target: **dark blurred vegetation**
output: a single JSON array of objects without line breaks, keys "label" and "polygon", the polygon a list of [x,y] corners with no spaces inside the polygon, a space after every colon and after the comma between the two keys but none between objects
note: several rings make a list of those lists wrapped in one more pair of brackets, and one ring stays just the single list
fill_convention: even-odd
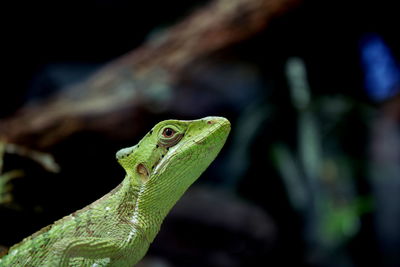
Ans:
[{"label": "dark blurred vegetation", "polygon": [[[135,144],[156,122],[166,118],[193,119],[210,115],[226,116],[234,127],[228,142],[218,158],[182,199],[167,218],[158,237],[140,266],[400,266],[400,85],[398,13],[391,1],[322,1],[248,0],[254,6],[241,5],[239,9],[230,12],[230,3],[246,1],[105,1],[36,1],[8,6],[7,30],[3,37],[6,43],[0,107],[0,246],[7,247],[55,220],[98,199],[119,183],[125,174],[113,158],[118,149]],[[198,12],[205,6],[207,11],[217,10],[218,2],[222,13]],[[208,29],[211,33],[198,39]],[[121,61],[115,59],[129,52]]]}]

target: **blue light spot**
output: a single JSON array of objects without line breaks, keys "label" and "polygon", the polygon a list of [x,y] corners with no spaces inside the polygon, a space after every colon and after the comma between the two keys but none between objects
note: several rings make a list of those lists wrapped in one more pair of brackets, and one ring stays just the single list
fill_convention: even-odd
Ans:
[{"label": "blue light spot", "polygon": [[360,44],[361,54],[361,60],[365,75],[364,78],[365,87],[369,96],[374,100],[381,101],[391,97],[400,92],[400,70],[389,48],[378,34],[368,34],[362,39]]}]

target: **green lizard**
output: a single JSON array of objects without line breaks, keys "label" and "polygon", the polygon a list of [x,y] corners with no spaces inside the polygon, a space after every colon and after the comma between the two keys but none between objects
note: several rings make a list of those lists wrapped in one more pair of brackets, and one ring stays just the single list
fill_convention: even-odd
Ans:
[{"label": "green lizard", "polygon": [[215,158],[223,146],[230,131],[230,124],[227,119],[220,117],[208,117],[191,121],[167,120],[159,123],[135,146],[118,151],[116,155],[118,161],[126,171],[125,179],[113,190],[101,198],[86,207],[71,214],[42,229],[11,248],[7,255],[0,259],[0,266],[133,266],[144,256],[159,230],[163,220],[170,210],[186,190],[201,174]]}]

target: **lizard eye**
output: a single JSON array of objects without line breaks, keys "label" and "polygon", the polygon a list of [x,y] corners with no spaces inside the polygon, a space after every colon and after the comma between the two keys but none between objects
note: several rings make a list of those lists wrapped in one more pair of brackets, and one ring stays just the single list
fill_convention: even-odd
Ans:
[{"label": "lizard eye", "polygon": [[166,147],[171,147],[175,145],[182,139],[183,135],[184,134],[178,131],[180,130],[176,130],[175,127],[167,127],[162,130],[158,143],[158,145]]},{"label": "lizard eye", "polygon": [[173,129],[169,128],[165,128],[162,133],[163,136],[167,138],[170,138],[171,137],[176,133]]}]

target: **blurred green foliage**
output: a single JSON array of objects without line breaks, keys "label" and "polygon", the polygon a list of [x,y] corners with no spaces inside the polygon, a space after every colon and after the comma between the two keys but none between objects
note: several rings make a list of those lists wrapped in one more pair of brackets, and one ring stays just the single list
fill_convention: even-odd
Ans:
[{"label": "blurred green foliage", "polygon": [[[336,124],[343,123],[341,119],[357,105],[349,99],[341,96],[332,98],[322,97],[313,99],[307,81],[305,64],[298,58],[290,58],[287,63],[286,67],[291,93],[292,103],[297,111],[297,148],[291,149],[289,145],[283,142],[274,144],[271,150],[274,162],[284,181],[290,203],[303,218],[305,226],[304,237],[311,248],[311,253],[323,258],[328,257],[331,252],[339,249],[343,246],[357,234],[360,228],[360,217],[367,212],[372,212],[372,204],[371,197],[360,195],[356,189],[356,167],[351,163],[356,161],[349,156],[340,138],[341,134],[336,131],[341,128]],[[369,107],[364,107],[365,112],[369,113]]]}]

